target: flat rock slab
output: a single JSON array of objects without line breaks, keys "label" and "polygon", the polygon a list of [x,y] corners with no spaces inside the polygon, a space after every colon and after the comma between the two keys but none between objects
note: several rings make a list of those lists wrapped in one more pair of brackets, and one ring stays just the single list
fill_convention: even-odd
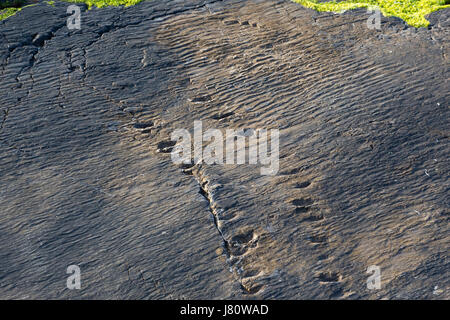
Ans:
[{"label": "flat rock slab", "polygon": [[[410,28],[397,18],[382,18],[381,30],[368,29],[365,9],[340,14],[318,13],[288,1],[231,0],[227,1],[152,1],[126,8],[82,9],[80,30],[69,30],[66,25],[68,3],[40,4],[26,9],[0,23],[0,213],[0,298],[201,299],[269,298],[300,299],[449,298],[449,122],[448,67],[449,9],[430,14],[430,28]],[[196,165],[190,168],[176,166],[170,159],[170,134],[181,127],[192,131],[195,120],[202,120],[204,129],[280,129],[280,163],[277,175],[265,177],[255,165]],[[66,268],[73,263],[81,268],[81,290],[66,289]],[[368,291],[366,270],[373,264],[381,268],[381,289]]]}]

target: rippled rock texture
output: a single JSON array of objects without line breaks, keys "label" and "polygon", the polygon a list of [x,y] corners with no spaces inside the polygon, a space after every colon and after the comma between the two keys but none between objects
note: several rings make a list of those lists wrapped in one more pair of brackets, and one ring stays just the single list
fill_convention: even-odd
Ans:
[{"label": "rippled rock texture", "polygon": [[[432,13],[430,28],[412,29],[396,18],[382,18],[381,30],[368,29],[365,9],[339,14],[316,12],[289,1],[226,0],[153,1],[126,8],[81,9],[81,30],[69,30],[66,25],[68,3],[40,4],[27,8],[0,23],[0,298],[235,299],[395,299],[449,299],[449,120],[448,69],[449,10]],[[263,176],[255,165],[200,165],[182,167],[172,164],[170,134],[177,128],[192,130],[194,120],[202,120],[204,129],[263,128],[280,130],[280,169],[276,176]],[[81,268],[81,290],[66,289],[66,268],[74,263]],[[381,290],[368,290],[366,269],[373,264],[381,268]]]}]

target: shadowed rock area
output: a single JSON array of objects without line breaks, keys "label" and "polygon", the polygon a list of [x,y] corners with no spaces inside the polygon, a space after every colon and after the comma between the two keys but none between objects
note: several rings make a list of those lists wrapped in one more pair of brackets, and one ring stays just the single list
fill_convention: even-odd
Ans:
[{"label": "shadowed rock area", "polygon": [[[153,0],[126,8],[82,9],[81,30],[69,30],[66,25],[68,3],[40,4],[26,8],[0,23],[0,299],[270,299],[449,299],[449,93],[449,9],[430,14],[430,28],[412,29],[396,18],[382,18],[381,30],[370,30],[366,24],[368,15],[364,9],[340,14],[314,12],[289,1],[256,0],[204,1],[194,0],[172,1]],[[194,120],[203,120],[203,129],[280,129],[280,164],[277,176],[261,175],[259,165],[210,165],[178,166],[172,163],[170,135],[177,128],[193,129]],[[81,290],[66,289],[66,268],[73,263],[81,268]],[[367,268],[373,264],[381,268],[381,290],[367,290]]]}]

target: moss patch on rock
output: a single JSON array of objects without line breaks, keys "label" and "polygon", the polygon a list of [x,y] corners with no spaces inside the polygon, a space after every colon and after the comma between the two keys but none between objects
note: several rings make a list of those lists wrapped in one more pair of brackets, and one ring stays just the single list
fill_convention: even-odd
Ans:
[{"label": "moss patch on rock", "polygon": [[21,8],[17,8],[13,7],[12,8],[8,8],[1,10],[0,11],[0,21],[5,19],[13,15],[19,11],[21,10]]},{"label": "moss patch on rock", "polygon": [[[125,6],[125,7],[134,5],[145,0],[66,0],[66,2],[79,3],[84,3],[88,5],[89,9],[94,6],[100,8],[110,6]],[[20,8],[16,3],[20,1],[22,4],[22,0],[0,0],[0,4],[4,4],[3,9],[0,5],[0,21],[5,19],[15,14],[19,11],[25,7]],[[54,5],[55,1],[44,1],[49,5]],[[5,4],[10,3],[10,6]]]},{"label": "moss patch on rock", "polygon": [[409,25],[415,27],[425,27],[429,25],[429,21],[425,20],[425,16],[433,12],[441,9],[450,7],[449,0],[349,0],[324,2],[320,2],[317,0],[291,0],[309,8],[319,11],[323,11],[340,12],[357,8],[365,7],[374,9],[377,8],[382,12],[384,16],[393,16],[401,18]]},{"label": "moss patch on rock", "polygon": [[65,0],[68,2],[79,3],[83,3],[87,4],[89,8],[93,7],[94,6],[98,8],[100,8],[110,6],[126,6],[124,7],[135,5],[138,3],[142,2],[144,0]]}]

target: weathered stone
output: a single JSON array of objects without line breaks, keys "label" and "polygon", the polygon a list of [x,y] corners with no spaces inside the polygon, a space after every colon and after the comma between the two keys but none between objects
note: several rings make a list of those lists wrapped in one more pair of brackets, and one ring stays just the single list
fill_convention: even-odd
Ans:
[{"label": "weathered stone", "polygon": [[[0,297],[5,298],[189,298],[213,299],[236,298],[449,298],[448,157],[448,28],[449,9],[433,13],[432,27],[414,33],[398,19],[382,19],[382,31],[368,30],[364,10],[342,14],[318,13],[288,1],[231,0],[227,1],[152,1],[125,8],[82,9],[81,30],[67,30],[67,3],[37,4],[0,23],[0,209]],[[261,176],[259,167],[247,165],[197,165],[181,167],[170,162],[170,134],[177,128],[192,128],[194,120],[204,120],[205,128],[280,129],[280,173],[275,176]],[[66,268],[74,263],[81,268],[81,290],[66,289]],[[382,288],[374,291],[366,289],[367,268],[373,264],[381,268]]]}]

